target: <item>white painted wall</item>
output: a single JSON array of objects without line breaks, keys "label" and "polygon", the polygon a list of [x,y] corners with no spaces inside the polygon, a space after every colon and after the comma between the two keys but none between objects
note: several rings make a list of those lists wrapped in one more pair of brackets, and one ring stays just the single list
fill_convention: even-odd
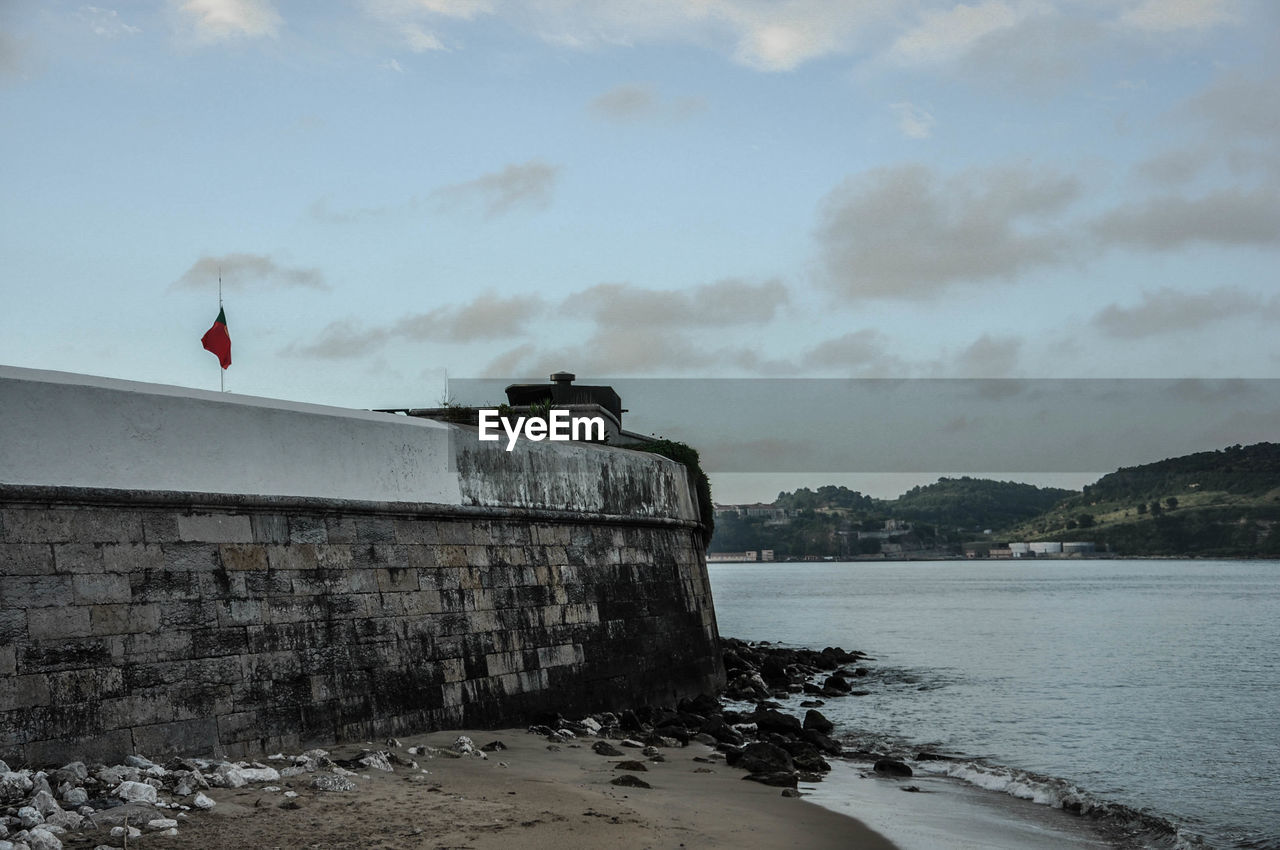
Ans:
[{"label": "white painted wall", "polygon": [[441,423],[387,414],[57,372],[0,366],[0,483],[321,497],[385,501],[414,501],[461,504],[457,473],[451,472],[450,427]]},{"label": "white painted wall", "polygon": [[683,465],[655,455],[588,444],[523,441],[509,454],[497,443],[478,441],[477,429],[411,417],[57,372],[0,366],[0,483],[283,496],[544,509],[697,520],[697,509]]}]

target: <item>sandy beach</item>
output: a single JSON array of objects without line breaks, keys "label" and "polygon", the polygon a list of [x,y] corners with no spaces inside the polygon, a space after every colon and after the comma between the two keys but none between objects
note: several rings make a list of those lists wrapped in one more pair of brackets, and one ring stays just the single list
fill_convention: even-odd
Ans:
[{"label": "sandy beach", "polygon": [[[218,805],[208,812],[193,812],[183,820],[177,836],[146,835],[142,847],[364,848],[469,848],[632,848],[839,848],[859,850],[886,850],[895,846],[854,819],[782,794],[780,789],[742,780],[745,772],[708,760],[715,750],[702,744],[663,749],[664,762],[652,762],[631,749],[622,757],[604,757],[591,750],[592,737],[556,745],[522,729],[439,732],[401,740],[397,753],[418,762],[418,769],[398,765],[393,772],[361,770],[353,778],[359,789],[345,792],[318,791],[311,787],[312,773],[263,785],[208,790]],[[451,746],[460,734],[470,737],[478,746],[498,739],[508,746],[484,759],[410,756],[409,746]],[[629,758],[644,761],[647,772],[631,771],[653,788],[614,786],[610,781],[626,773],[616,765]],[[92,830],[65,836],[67,848],[91,848],[107,840]],[[334,759],[354,758],[364,747],[348,745],[330,750]]]}]

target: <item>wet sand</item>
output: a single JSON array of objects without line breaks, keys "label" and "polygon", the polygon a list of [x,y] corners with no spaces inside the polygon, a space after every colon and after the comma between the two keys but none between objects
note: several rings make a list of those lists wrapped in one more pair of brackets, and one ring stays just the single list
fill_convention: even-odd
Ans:
[{"label": "wet sand", "polygon": [[[360,770],[356,792],[322,792],[310,788],[311,774],[280,780],[278,792],[256,787],[210,789],[217,806],[208,813],[190,813],[175,837],[147,835],[143,847],[258,848],[437,848],[563,850],[574,848],[798,848],[858,850],[892,850],[894,845],[853,818],[781,794],[781,789],[743,780],[744,773],[723,764],[693,761],[711,756],[712,748],[698,744],[662,750],[666,762],[650,763],[636,750],[624,750],[623,757],[605,757],[592,752],[590,736],[549,751],[549,741],[520,729],[491,731],[452,731],[401,739],[397,752],[418,762],[418,770],[399,766],[392,772]],[[482,759],[413,756],[405,751],[412,745],[450,746],[461,733],[478,745],[501,739],[509,748]],[[624,773],[615,766],[626,758],[646,761],[647,772],[631,772],[652,785],[651,789],[616,786],[609,781]],[[363,747],[347,746],[331,749],[334,759],[354,757]],[[73,846],[94,847],[92,831]],[[264,760],[263,764],[281,767],[289,763]]]}]

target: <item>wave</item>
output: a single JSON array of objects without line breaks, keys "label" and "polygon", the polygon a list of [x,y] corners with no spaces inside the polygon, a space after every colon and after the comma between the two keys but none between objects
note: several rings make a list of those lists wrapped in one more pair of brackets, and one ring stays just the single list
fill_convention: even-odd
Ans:
[{"label": "wave", "polygon": [[912,766],[922,774],[944,775],[990,791],[1002,793],[1038,804],[1067,811],[1094,822],[1108,840],[1120,847],[1147,848],[1154,850],[1200,850],[1208,846],[1203,837],[1163,816],[1100,798],[1063,779],[977,760],[943,761],[926,761],[915,762]]}]

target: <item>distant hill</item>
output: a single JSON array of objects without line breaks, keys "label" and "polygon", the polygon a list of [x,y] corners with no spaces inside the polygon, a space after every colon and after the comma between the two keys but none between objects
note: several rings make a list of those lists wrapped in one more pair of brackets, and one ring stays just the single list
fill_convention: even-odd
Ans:
[{"label": "distant hill", "polygon": [[1042,514],[1009,530],[1010,539],[1092,539],[1121,555],[1192,555],[1242,557],[1278,556],[1280,548],[1280,444],[1262,443],[1194,454],[1121,469],[1084,488],[1081,494],[1063,500]]},{"label": "distant hill", "polygon": [[1075,491],[1056,488],[1041,488],[1030,484],[962,477],[958,478],[942,478],[934,484],[914,487],[895,500],[883,503],[893,517],[916,522],[926,522],[955,528],[1004,529],[1042,514],[1064,499],[1078,495]]},{"label": "distant hill", "polygon": [[[895,500],[876,499],[837,485],[779,493],[773,505],[788,512],[785,522],[758,516],[719,516],[709,552],[731,552],[755,549],[773,549],[778,558],[833,557],[880,552],[883,545],[891,543],[914,551],[923,550],[959,554],[962,542],[979,536],[983,529],[1002,529],[1036,516],[1076,491],[1036,487],[1032,485],[965,477],[941,479],[933,484],[917,487]],[[912,529],[870,538],[866,532],[882,532],[888,520],[907,521]]]}]

